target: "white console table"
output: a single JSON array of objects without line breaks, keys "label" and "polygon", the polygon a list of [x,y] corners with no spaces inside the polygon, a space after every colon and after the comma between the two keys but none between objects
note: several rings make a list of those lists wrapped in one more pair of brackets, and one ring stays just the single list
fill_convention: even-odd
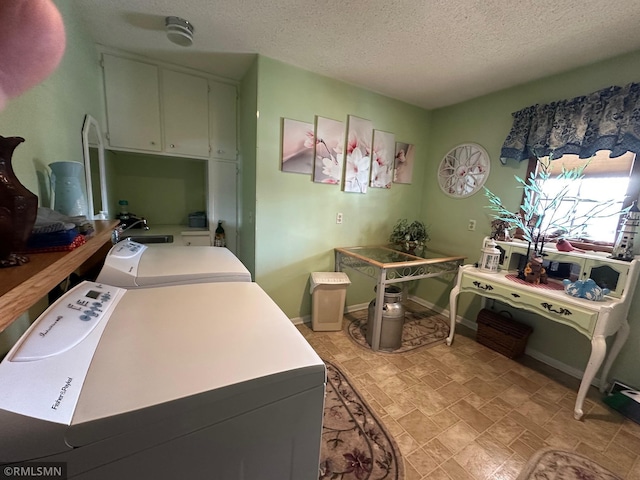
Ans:
[{"label": "white console table", "polygon": [[[511,277],[518,272],[504,270],[498,273],[485,273],[471,265],[460,266],[456,284],[450,294],[450,312],[451,330],[446,344],[451,345],[455,332],[457,303],[458,295],[463,292],[469,292],[503,302],[513,307],[523,309],[540,315],[550,320],[570,326],[587,337],[591,343],[591,353],[581,381],[574,409],[574,417],[579,420],[583,415],[583,405],[588,389],[605,358],[600,387],[602,392],[606,389],[609,370],[629,335],[629,327],[627,316],[636,285],[640,267],[638,258],[629,263],[594,255],[598,269],[604,264],[621,273],[619,277],[622,282],[602,301],[592,301],[570,296],[560,289],[555,290],[543,288],[517,281]],[[555,251],[551,253],[555,261],[583,263],[590,258],[589,254],[563,253]],[[607,358],[607,347],[605,338],[617,334]],[[502,243],[511,254],[523,246]],[[580,273],[581,277],[588,278],[589,271],[584,270]],[[509,253],[504,263],[508,265]]]}]

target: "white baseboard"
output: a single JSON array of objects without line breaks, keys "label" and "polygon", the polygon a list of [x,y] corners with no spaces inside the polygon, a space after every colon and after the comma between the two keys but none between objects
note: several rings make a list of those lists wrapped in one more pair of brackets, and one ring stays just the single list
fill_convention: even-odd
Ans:
[{"label": "white baseboard", "polygon": [[[525,354],[568,375],[578,379],[582,378],[584,371],[561,362],[532,348],[526,347]],[[449,310],[438,306],[421,298],[409,294],[408,299],[447,317],[449,317]],[[456,322],[461,324],[477,332],[477,323],[457,315]],[[345,313],[348,313],[368,308],[368,303],[362,303],[345,307]],[[311,323],[311,315],[304,315],[306,316],[292,318],[291,320],[294,325],[306,323]],[[595,387],[600,385],[600,380],[597,376],[592,383]]]},{"label": "white baseboard", "polygon": [[[310,324],[312,320],[311,319],[311,315],[306,315],[301,317],[295,317],[290,319],[294,325],[306,324]],[[344,313],[349,313],[360,310],[368,308],[368,303],[361,303],[363,304],[358,304],[345,307]]]},{"label": "white baseboard", "polygon": [[311,315],[306,315],[302,317],[295,317],[290,319],[291,321],[294,325],[298,325],[307,323],[311,323]]},{"label": "white baseboard", "polygon": [[356,311],[362,310],[368,308],[369,303],[361,303],[363,304],[359,304],[348,306],[345,309],[345,313],[350,313]]},{"label": "white baseboard", "polygon": [[[549,356],[529,347],[525,348],[525,354],[568,375],[578,379],[583,379],[584,371],[561,362],[556,359]],[[408,296],[409,299],[419,304],[446,316],[449,317],[450,313],[448,309],[444,309],[422,299],[414,296]],[[456,322],[461,324],[477,332],[477,322],[465,318],[457,315]],[[591,384],[598,387],[600,386],[600,379],[596,376]]]},{"label": "white baseboard", "polygon": [[[583,379],[584,371],[574,367],[565,364],[536,350],[529,348],[525,348],[525,354],[560,371],[578,379]],[[597,387],[600,387],[600,377],[595,377],[591,384]]]},{"label": "white baseboard", "polygon": [[440,307],[421,298],[417,297],[413,295],[407,295],[407,299],[419,304],[423,306],[440,314],[446,315],[448,318],[449,314],[449,309],[444,309]]}]

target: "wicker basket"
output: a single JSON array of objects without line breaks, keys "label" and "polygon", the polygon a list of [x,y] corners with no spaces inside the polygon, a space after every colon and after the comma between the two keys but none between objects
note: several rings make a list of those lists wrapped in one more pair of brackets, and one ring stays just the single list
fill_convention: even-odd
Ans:
[{"label": "wicker basket", "polygon": [[510,358],[514,358],[523,354],[525,350],[528,337],[533,332],[532,328],[528,326],[513,320],[510,313],[506,311],[498,313],[487,309],[483,309],[478,313],[477,322],[478,326],[476,338],[477,342],[490,348],[495,351],[504,355]]}]

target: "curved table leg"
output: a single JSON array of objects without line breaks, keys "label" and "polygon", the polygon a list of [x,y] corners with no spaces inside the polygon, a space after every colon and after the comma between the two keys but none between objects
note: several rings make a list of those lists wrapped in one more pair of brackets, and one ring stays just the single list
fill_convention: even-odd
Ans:
[{"label": "curved table leg", "polygon": [[581,382],[576,401],[574,411],[574,418],[579,421],[583,415],[583,405],[589,388],[606,354],[606,342],[604,336],[598,335],[593,337],[591,341],[592,347],[592,351],[585,371]]},{"label": "curved table leg", "polygon": [[607,379],[609,374],[610,368],[620,352],[628,337],[630,332],[630,326],[625,318],[616,334],[616,336],[606,360],[602,371],[600,385],[600,392],[604,393],[607,389],[609,384]]},{"label": "curved table leg", "polygon": [[460,290],[459,284],[457,283],[452,289],[450,293],[450,333],[446,340],[447,345],[449,346],[452,344],[455,332],[456,322],[457,300]]}]

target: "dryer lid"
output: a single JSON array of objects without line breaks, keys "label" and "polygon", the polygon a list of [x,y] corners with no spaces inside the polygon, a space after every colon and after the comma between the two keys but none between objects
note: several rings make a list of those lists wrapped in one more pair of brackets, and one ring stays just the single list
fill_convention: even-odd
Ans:
[{"label": "dryer lid", "polygon": [[218,282],[227,281],[251,281],[250,272],[234,254],[226,248],[207,246],[165,246],[158,248],[153,247],[146,250],[141,258],[137,271],[136,285],[141,286],[150,286],[171,284],[190,283],[207,280]]},{"label": "dryer lid", "polygon": [[95,353],[73,420],[73,424],[88,422],[143,409],[203,393],[226,388],[227,395],[233,395],[233,388],[244,389],[249,382],[267,377],[301,384],[299,389],[308,388],[301,372],[311,371],[323,384],[324,363],[284,313],[257,284],[248,282],[232,282],[173,286],[129,290],[109,319],[109,324]]}]

